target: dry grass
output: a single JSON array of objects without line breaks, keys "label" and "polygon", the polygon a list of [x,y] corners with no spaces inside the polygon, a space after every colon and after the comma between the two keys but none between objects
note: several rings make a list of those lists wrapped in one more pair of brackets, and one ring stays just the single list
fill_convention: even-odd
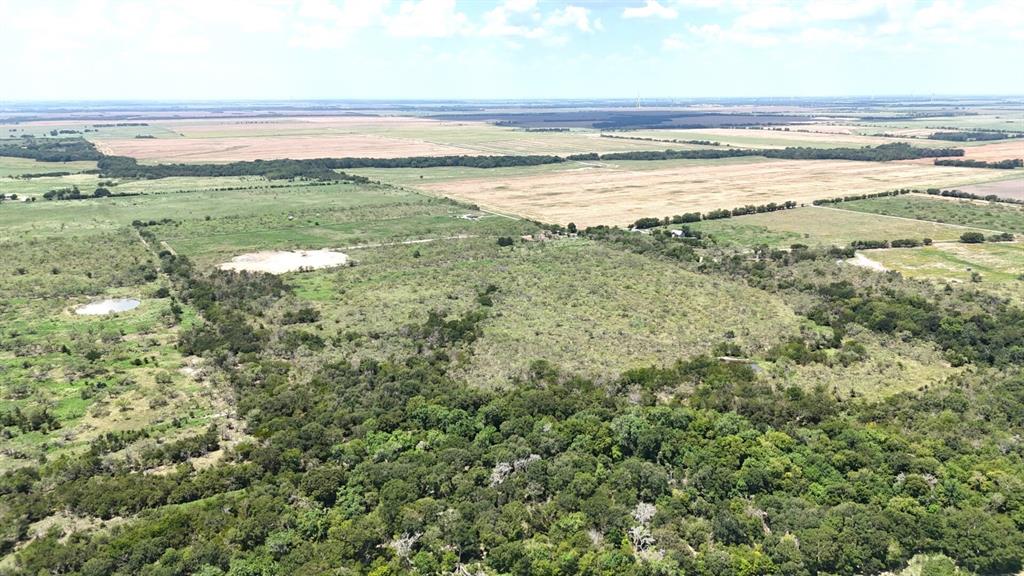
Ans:
[{"label": "dry grass", "polygon": [[816,199],[852,194],[875,192],[904,187],[954,186],[988,180],[1000,176],[992,170],[929,166],[916,164],[837,161],[800,161],[781,160],[767,162],[682,164],[655,170],[627,170],[614,165],[577,167],[526,176],[482,177],[425,184],[424,189],[474,203],[490,209],[518,214],[548,222],[574,222],[578,225],[627,224],[641,217],[668,215],[790,200],[806,202]]},{"label": "dry grass", "polygon": [[509,155],[548,154],[565,155],[577,153],[663,149],[665,144],[603,138],[595,131],[549,132],[527,132],[516,128],[495,126],[484,122],[442,121],[424,118],[389,116],[353,116],[349,117],[296,117],[265,119],[246,119],[234,118],[163,121],[153,125],[160,130],[160,137],[151,139],[111,136],[99,136],[92,138],[99,148],[109,154],[131,156],[145,162],[223,162],[258,159],[344,157],[367,157],[388,158],[416,156],[463,155]]},{"label": "dry grass", "polygon": [[801,125],[790,127],[790,131],[767,129],[756,130],[750,129],[723,128],[642,131],[627,133],[635,136],[689,140],[711,140],[737,147],[752,148],[767,148],[774,149],[795,146],[826,147],[849,147],[872,146],[906,140],[864,135],[854,133],[844,128],[825,131],[824,128],[836,128],[822,125]]},{"label": "dry grass", "polygon": [[1017,139],[997,143],[968,147],[964,147],[966,159],[985,161],[998,161],[1002,160],[1024,158],[1024,139]]},{"label": "dry grass", "polygon": [[337,135],[330,136],[234,137],[162,139],[112,139],[95,141],[97,147],[106,154],[128,156],[144,161],[185,162],[223,162],[278,159],[282,158],[305,159],[331,157],[366,157],[393,158],[414,156],[467,155],[479,155],[484,153],[459,147],[414,140],[399,139],[373,135]]},{"label": "dry grass", "polygon": [[1008,198],[1024,200],[1024,178],[1013,179],[961,187],[960,190],[980,195],[995,195],[1004,198]]}]

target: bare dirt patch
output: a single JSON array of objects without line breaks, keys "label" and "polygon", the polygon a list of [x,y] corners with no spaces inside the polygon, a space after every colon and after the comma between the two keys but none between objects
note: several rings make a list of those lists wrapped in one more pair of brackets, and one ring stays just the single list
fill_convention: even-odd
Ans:
[{"label": "bare dirt patch", "polygon": [[861,252],[856,252],[854,258],[852,258],[845,260],[846,263],[865,268],[881,272],[888,270],[879,262],[871,259]]},{"label": "bare dirt patch", "polygon": [[218,267],[224,270],[263,272],[274,274],[281,274],[294,271],[335,267],[347,264],[349,260],[347,254],[325,249],[320,250],[272,251],[265,251],[245,254],[235,257],[230,261],[222,264]]},{"label": "bare dirt patch", "polygon": [[975,182],[998,177],[994,170],[961,168],[899,163],[777,160],[768,162],[683,164],[654,170],[635,170],[592,166],[528,175],[451,180],[422,186],[427,190],[468,201],[489,209],[522,215],[544,221],[582,225],[611,224],[628,224],[641,217],[660,216],[785,201],[808,202],[815,199],[862,193],[877,192],[898,188],[945,187]]}]

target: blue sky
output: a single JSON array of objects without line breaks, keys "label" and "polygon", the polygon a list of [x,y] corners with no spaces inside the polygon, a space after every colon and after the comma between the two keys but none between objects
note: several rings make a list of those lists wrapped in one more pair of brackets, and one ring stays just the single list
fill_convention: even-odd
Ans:
[{"label": "blue sky", "polygon": [[0,87],[0,100],[136,99],[481,98],[692,97],[1024,93],[1024,0],[859,0],[853,1],[691,0],[539,1],[397,0],[0,0],[0,24],[6,48],[0,54],[5,80]]}]

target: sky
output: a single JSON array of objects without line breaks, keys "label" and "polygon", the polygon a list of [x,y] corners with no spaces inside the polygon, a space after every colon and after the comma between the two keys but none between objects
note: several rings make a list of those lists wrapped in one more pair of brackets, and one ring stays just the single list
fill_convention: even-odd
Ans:
[{"label": "sky", "polygon": [[0,52],[0,100],[411,99],[689,98],[784,96],[996,94],[1024,94],[1024,0],[655,0],[573,1],[496,0],[0,0],[0,28],[6,48]]}]

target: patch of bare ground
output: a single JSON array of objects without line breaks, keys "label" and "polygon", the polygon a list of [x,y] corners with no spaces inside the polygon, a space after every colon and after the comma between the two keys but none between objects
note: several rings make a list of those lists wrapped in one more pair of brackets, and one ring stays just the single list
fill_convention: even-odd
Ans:
[{"label": "patch of bare ground", "polygon": [[342,266],[349,262],[348,256],[341,252],[323,249],[323,250],[267,251],[244,254],[234,257],[231,261],[221,264],[220,268],[224,270],[263,272],[274,274],[281,274],[294,271],[317,269]]}]

